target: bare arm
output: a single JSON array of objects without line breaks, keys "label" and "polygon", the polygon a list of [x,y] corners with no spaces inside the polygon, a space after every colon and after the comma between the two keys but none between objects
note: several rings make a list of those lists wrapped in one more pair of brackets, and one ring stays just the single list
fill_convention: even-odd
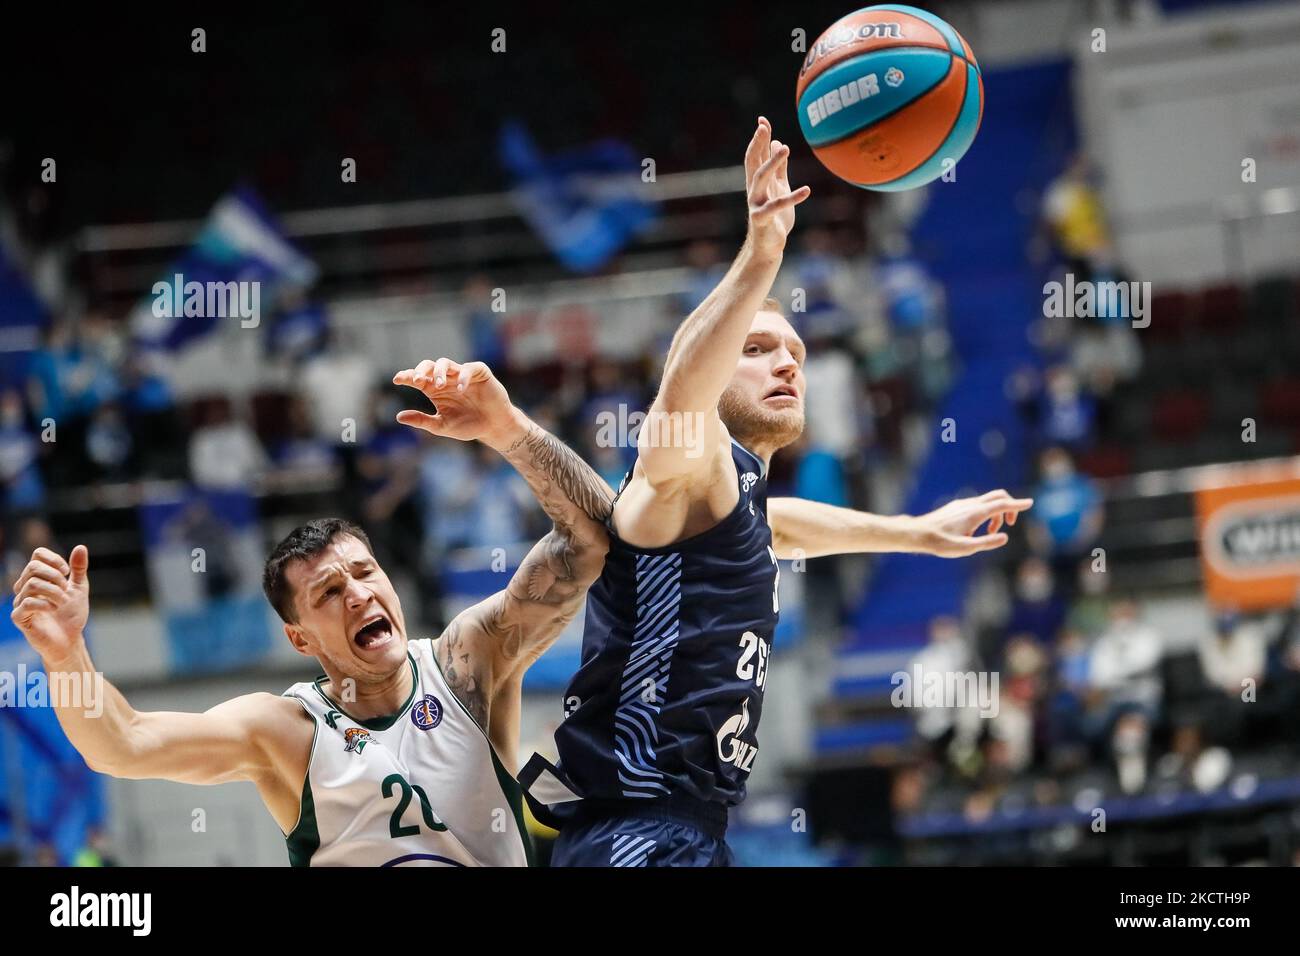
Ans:
[{"label": "bare arm", "polygon": [[[883,516],[796,498],[775,497],[768,500],[768,518],[772,529],[773,546],[779,558],[814,557],[845,553],[890,552],[921,553],[944,557],[961,557],[1003,546],[1010,539],[1000,528],[1015,524],[1018,514],[1032,506],[1032,499],[1012,499],[1004,489],[973,498],[959,499],[923,516]],[[975,533],[987,522],[986,534]]]},{"label": "bare arm", "polygon": [[487,726],[488,704],[509,681],[521,679],[523,672],[549,648],[582,607],[589,587],[601,573],[609,541],[603,524],[592,519],[592,512],[608,515],[613,501],[608,486],[575,453],[531,421],[528,431],[504,453],[529,483],[555,526],[526,554],[506,588],[462,612],[452,621],[441,639],[438,654],[449,684],[479,721]]},{"label": "bare arm", "polygon": [[604,523],[612,510],[613,495],[607,484],[579,456],[512,405],[502,387],[483,363],[460,364],[443,358],[399,373],[393,381],[421,389],[437,406],[437,415],[405,410],[398,420],[445,437],[479,440],[500,452],[527,482],[554,527],[527,554],[505,589],[459,614],[439,639],[436,652],[448,683],[471,712],[486,726],[489,704],[503,686],[519,677],[553,642],[581,608],[588,588],[601,572],[609,543]]},{"label": "bare arm", "polygon": [[89,611],[88,554],[84,546],[74,548],[69,562],[50,550],[38,548],[15,585],[16,600],[12,618],[42,658],[52,685],[77,689],[77,694],[51,693],[52,703],[64,733],[94,771],[131,779],[156,778],[195,784],[212,784],[235,780],[261,781],[272,767],[266,732],[284,723],[280,699],[270,694],[254,694],[232,699],[204,713],[143,712],[134,710],[122,694],[96,671],[82,635]]},{"label": "bare arm", "polygon": [[487,726],[491,701],[509,684],[520,679],[527,667],[542,656],[582,607],[589,587],[601,573],[606,547],[604,542],[592,544],[576,543],[556,528],[534,545],[517,569],[507,587],[455,616],[435,646],[439,662],[451,689],[482,725]]},{"label": "bare arm", "polygon": [[[788,146],[772,140],[770,123],[761,118],[744,156],[750,229],[738,257],[718,285],[679,327],[667,356],[664,374],[650,412],[651,420],[666,421],[666,416],[693,415],[700,424],[701,448],[710,450],[718,446],[722,427],[717,414],[717,403],[734,373],[749,329],[780,268],[786,238],[794,224],[794,207],[810,194],[807,186],[791,191],[787,177]],[[682,442],[646,441],[656,430],[642,428],[639,461],[647,480],[654,486],[686,479],[695,480],[713,466],[712,456]]]}]

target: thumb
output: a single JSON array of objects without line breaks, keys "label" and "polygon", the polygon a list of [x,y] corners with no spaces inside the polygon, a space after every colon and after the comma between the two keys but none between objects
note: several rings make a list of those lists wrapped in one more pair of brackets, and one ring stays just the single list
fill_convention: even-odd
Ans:
[{"label": "thumb", "polygon": [[1004,533],[981,535],[971,535],[967,536],[950,534],[945,534],[942,539],[950,549],[946,554],[940,552],[941,556],[952,557],[964,557],[1001,547],[1009,541],[1008,536]]},{"label": "thumb", "polygon": [[70,574],[70,580],[73,585],[82,585],[86,584],[89,559],[88,550],[85,545],[77,545],[71,553],[69,558]]},{"label": "thumb", "polygon": [[992,550],[1003,546],[1007,544],[1009,540],[1008,535],[1004,532],[997,532],[976,536],[972,536],[967,539],[975,545],[975,553]]},{"label": "thumb", "polygon": [[424,430],[435,434],[439,433],[443,420],[440,414],[432,415],[414,410],[403,410],[397,414],[396,419],[399,423]]}]

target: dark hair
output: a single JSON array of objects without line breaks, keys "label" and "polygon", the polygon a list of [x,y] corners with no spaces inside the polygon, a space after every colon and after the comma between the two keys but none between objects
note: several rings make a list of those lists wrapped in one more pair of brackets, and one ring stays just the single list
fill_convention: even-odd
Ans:
[{"label": "dark hair", "polygon": [[362,542],[373,555],[373,548],[367,535],[361,528],[341,518],[324,518],[314,520],[295,528],[275,547],[265,562],[263,574],[263,588],[267,598],[282,620],[288,623],[295,623],[294,596],[285,576],[286,567],[294,561],[314,558],[340,536],[349,535]]}]

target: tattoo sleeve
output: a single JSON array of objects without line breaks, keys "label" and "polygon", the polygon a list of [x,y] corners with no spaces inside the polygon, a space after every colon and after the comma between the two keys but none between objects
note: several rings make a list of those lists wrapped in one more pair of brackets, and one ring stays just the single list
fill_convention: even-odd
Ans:
[{"label": "tattoo sleeve", "polygon": [[527,482],[555,527],[528,552],[500,599],[492,604],[483,626],[495,639],[498,658],[512,668],[521,659],[530,660],[541,654],[576,615],[594,578],[600,573],[608,542],[604,523],[612,511],[613,495],[605,481],[570,448],[533,423],[523,435],[502,453]]},{"label": "tattoo sleeve", "polygon": [[543,509],[561,531],[579,525],[583,517],[600,524],[608,518],[612,509],[612,492],[602,478],[573,451],[556,438],[535,424],[531,424],[524,434],[504,451],[503,455],[529,484]]},{"label": "tattoo sleeve", "polygon": [[474,653],[473,641],[467,639],[463,631],[461,618],[459,616],[448,625],[442,636],[437,652],[444,678],[452,692],[482,727],[486,728],[488,719],[488,699],[486,693],[481,656]]},{"label": "tattoo sleeve", "polygon": [[438,652],[449,687],[485,727],[488,705],[496,688],[541,656],[579,612],[590,584],[600,575],[609,543],[604,523],[612,511],[613,493],[603,479],[567,446],[532,422],[523,435],[501,452],[525,480],[555,527],[527,553],[506,588],[459,615],[443,634]]}]

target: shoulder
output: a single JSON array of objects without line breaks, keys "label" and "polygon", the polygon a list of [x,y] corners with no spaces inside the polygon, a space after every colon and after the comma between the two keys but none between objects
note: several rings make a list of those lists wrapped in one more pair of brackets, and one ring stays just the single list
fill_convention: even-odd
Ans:
[{"label": "shoulder", "polygon": [[688,471],[660,473],[650,463],[644,449],[639,449],[627,486],[640,482],[652,490],[657,498],[670,498],[677,495],[692,498],[701,497],[701,493],[738,474],[736,464],[736,446],[723,424],[719,423],[719,433],[715,442],[710,438],[707,447],[686,448],[688,457],[701,460],[697,466]]},{"label": "shoulder", "polygon": [[424,647],[417,649],[416,642],[410,642],[412,652],[419,659],[427,655],[445,675],[451,667],[459,664],[462,669],[476,663],[476,651],[479,640],[485,629],[485,620],[493,613],[494,607],[500,600],[504,592],[497,592],[485,600],[462,611],[453,618],[437,638],[421,642]]},{"label": "shoulder", "polygon": [[275,749],[285,745],[295,745],[304,741],[310,742],[315,720],[294,696],[282,696],[266,692],[258,692],[231,699],[208,712],[230,720],[256,743]]},{"label": "shoulder", "polygon": [[484,645],[484,632],[483,615],[498,606],[505,592],[498,593],[457,615],[435,641],[431,642],[431,653],[443,681],[481,726],[486,727],[488,716],[488,694],[492,680],[491,655]]}]

